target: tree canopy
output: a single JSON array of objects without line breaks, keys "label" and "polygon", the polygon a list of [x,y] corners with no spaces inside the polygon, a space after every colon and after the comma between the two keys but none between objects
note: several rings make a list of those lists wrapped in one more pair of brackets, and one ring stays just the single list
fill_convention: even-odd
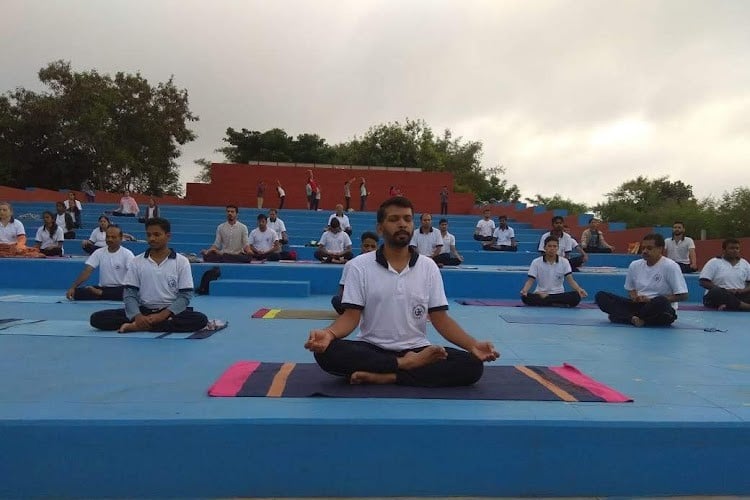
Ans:
[{"label": "tree canopy", "polygon": [[[518,201],[520,193],[516,185],[509,186],[506,180],[500,177],[506,173],[502,166],[483,170],[481,162],[483,144],[478,141],[465,141],[461,138],[454,138],[450,130],[446,130],[440,135],[436,135],[424,120],[406,120],[403,124],[396,122],[373,126],[361,137],[357,137],[339,144],[330,145],[317,134],[305,133],[292,138],[284,130],[276,128],[263,132],[244,129],[240,131],[228,127],[224,141],[228,145],[218,149],[230,162],[271,161],[309,163],[367,165],[419,168],[424,171],[450,172],[454,174],[456,192],[473,192],[479,199],[495,199],[501,201]],[[207,178],[206,166],[198,177]]]},{"label": "tree canopy", "polygon": [[195,135],[186,124],[199,119],[189,111],[187,90],[176,88],[172,77],[166,82],[151,85],[142,75],[119,72],[113,76],[100,74],[95,70],[80,72],[73,71],[69,62],[55,61],[40,69],[38,77],[49,90],[37,92],[19,88],[0,96],[0,184],[18,187],[34,186],[55,189],[63,187],[78,188],[85,180],[98,189],[113,191],[131,190],[158,195],[182,193],[178,166],[175,161],[181,155],[179,146],[195,139]]}]

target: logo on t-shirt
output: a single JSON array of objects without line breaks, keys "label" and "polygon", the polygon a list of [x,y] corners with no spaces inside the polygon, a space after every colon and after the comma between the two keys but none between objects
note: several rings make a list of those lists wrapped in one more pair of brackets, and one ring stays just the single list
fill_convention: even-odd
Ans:
[{"label": "logo on t-shirt", "polygon": [[177,291],[177,278],[173,276],[169,276],[171,277],[168,277],[167,282],[169,289],[173,291]]},{"label": "logo on t-shirt", "polygon": [[655,274],[653,277],[653,281],[658,283],[659,282],[663,279],[662,278],[661,274]]},{"label": "logo on t-shirt", "polygon": [[412,312],[414,318],[417,319],[421,319],[425,314],[425,309],[423,305],[419,304],[419,305],[414,306]]}]

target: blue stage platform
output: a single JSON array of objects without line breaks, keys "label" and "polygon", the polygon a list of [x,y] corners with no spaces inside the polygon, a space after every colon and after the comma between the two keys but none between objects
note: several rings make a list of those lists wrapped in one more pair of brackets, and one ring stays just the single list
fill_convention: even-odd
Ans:
[{"label": "blue stage platform", "polygon": [[[576,310],[465,306],[452,301],[460,297],[516,299],[525,274],[506,254],[495,254],[496,262],[473,269],[443,269],[453,317],[476,337],[492,340],[502,353],[502,365],[559,365],[566,362],[634,399],[634,403],[306,398],[209,398],[206,389],[235,361],[312,362],[311,354],[301,347],[310,329],[328,324],[324,321],[250,319],[261,308],[327,310],[342,267],[322,264],[284,263],[222,265],[222,280],[264,281],[265,296],[197,296],[191,304],[211,317],[229,320],[229,327],[207,339],[189,341],[100,335],[76,322],[111,304],[69,303],[62,295],[82,267],[83,259],[0,259],[0,318],[46,319],[77,327],[55,332],[0,330],[0,444],[4,458],[0,463],[0,498],[63,497],[149,498],[183,497],[597,496],[750,495],[750,475],[746,474],[750,450],[750,345],[745,314],[681,310],[673,327],[661,329],[615,326],[596,309]],[[575,276],[591,294],[599,289],[622,291],[623,269],[591,269]],[[275,297],[273,281],[309,282],[310,296]],[[691,302],[699,299],[696,277],[690,276]],[[196,264],[192,273],[198,279],[209,264]],[[431,341],[441,341],[431,329]]]}]

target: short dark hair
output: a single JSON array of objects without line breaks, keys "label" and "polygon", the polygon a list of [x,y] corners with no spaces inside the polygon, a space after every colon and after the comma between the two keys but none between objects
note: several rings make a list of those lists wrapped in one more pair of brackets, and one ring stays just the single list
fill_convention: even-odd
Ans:
[{"label": "short dark hair", "polygon": [[685,225],[683,221],[677,220],[673,222],[673,226],[675,224],[679,224],[683,226],[684,227]]},{"label": "short dark hair", "polygon": [[107,227],[107,231],[112,228],[114,228],[118,230],[119,234],[122,238],[123,234],[123,232],[121,227],[119,225],[115,224],[111,224]]},{"label": "short dark hair", "polygon": [[259,213],[256,218],[257,221],[259,221],[262,219],[266,220],[268,219],[267,215],[263,213]]},{"label": "short dark hair", "polygon": [[226,209],[228,209],[232,208],[238,213],[239,213],[239,209],[236,205],[228,204],[230,205],[226,205]]},{"label": "short dark hair", "polygon": [[98,219],[97,218],[97,222],[101,220],[101,219],[105,219],[109,225],[111,222],[108,216],[104,215],[100,215]]},{"label": "short dark hair", "polygon": [[564,217],[559,215],[555,215],[557,216],[553,216],[551,220],[552,224],[553,224],[557,221],[565,222],[564,221]]},{"label": "short dark hair", "polygon": [[439,220],[439,224],[445,223],[447,224],[448,222],[446,218],[442,218]]},{"label": "short dark hair", "polygon": [[549,235],[551,236],[546,237],[544,241],[544,246],[548,245],[546,244],[552,241],[557,242],[559,243],[559,239],[555,236]]},{"label": "short dark hair", "polygon": [[395,206],[401,208],[407,208],[411,209],[413,216],[414,208],[412,202],[408,198],[401,196],[396,196],[387,199],[382,203],[378,209],[377,214],[377,223],[382,223],[385,219],[385,212],[388,207]]},{"label": "short dark hair", "polygon": [[501,219],[506,219],[507,221],[507,215],[502,214],[498,216],[499,221]]},{"label": "short dark hair", "polygon": [[377,242],[379,241],[379,237],[375,232],[369,231],[365,231],[361,236],[361,242],[363,242],[368,239],[371,239]]},{"label": "short dark hair", "polygon": [[149,218],[145,223],[145,228],[153,226],[158,226],[166,233],[171,233],[171,223],[167,219],[160,217]]},{"label": "short dark hair", "polygon": [[329,224],[330,227],[333,228],[338,228],[342,225],[341,224],[338,218],[334,217],[335,218],[332,218]]},{"label": "short dark hair", "polygon": [[740,241],[738,239],[734,238],[726,238],[722,243],[722,249],[724,250],[731,244],[733,244],[740,245]]},{"label": "short dark hair", "polygon": [[642,239],[642,241],[650,240],[654,242],[655,246],[659,248],[664,248],[665,242],[663,235],[656,233],[650,233],[645,235]]}]

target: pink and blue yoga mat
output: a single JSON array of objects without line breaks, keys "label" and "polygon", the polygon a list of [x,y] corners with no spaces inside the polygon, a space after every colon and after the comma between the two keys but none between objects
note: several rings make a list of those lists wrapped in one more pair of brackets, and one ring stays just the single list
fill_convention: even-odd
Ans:
[{"label": "pink and blue yoga mat", "polygon": [[515,400],[618,403],[633,402],[631,398],[593,379],[569,364],[555,367],[539,366],[486,366],[481,380],[472,386],[431,388],[391,385],[352,385],[344,378],[330,375],[313,363],[276,363],[252,361],[241,361],[234,364],[221,375],[208,391],[209,395],[215,397],[277,397],[398,398],[472,400]]}]

